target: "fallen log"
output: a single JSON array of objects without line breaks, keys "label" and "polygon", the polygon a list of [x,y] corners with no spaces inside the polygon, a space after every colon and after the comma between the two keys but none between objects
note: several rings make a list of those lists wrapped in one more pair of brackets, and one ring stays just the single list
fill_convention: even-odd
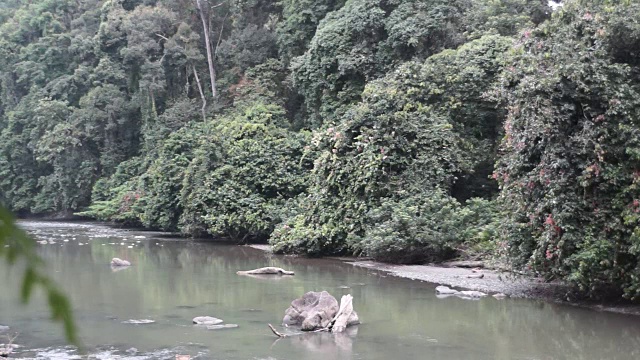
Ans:
[{"label": "fallen log", "polygon": [[275,267],[265,267],[261,268],[247,271],[237,271],[237,274],[242,275],[292,275],[296,274],[292,271],[288,271],[281,268]]}]

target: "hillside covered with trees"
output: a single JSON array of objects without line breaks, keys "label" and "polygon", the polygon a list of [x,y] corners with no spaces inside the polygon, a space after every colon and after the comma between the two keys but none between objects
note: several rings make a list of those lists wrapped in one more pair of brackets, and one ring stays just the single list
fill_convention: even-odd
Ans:
[{"label": "hillside covered with trees", "polygon": [[584,293],[596,297],[606,294],[640,300],[640,1],[568,0],[553,8],[544,0],[323,0],[0,0],[0,202],[20,216],[73,214],[195,236],[225,237],[240,242],[270,242],[276,251],[311,255],[354,254],[397,263],[421,263],[458,257],[506,259],[516,269],[570,282]]}]

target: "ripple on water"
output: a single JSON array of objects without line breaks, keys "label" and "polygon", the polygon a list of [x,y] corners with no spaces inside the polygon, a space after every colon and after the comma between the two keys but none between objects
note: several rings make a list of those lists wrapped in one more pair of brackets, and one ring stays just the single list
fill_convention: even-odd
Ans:
[{"label": "ripple on water", "polygon": [[202,344],[191,343],[186,345],[178,346],[172,348],[160,349],[148,352],[141,352],[134,348],[126,350],[122,350],[114,348],[102,348],[83,356],[78,354],[76,349],[68,347],[48,348],[36,349],[25,351],[21,353],[14,353],[12,358],[18,359],[49,360],[68,360],[85,359],[108,360],[114,359],[121,360],[174,360],[176,355],[181,354],[190,354],[192,359],[204,358],[208,353]]}]

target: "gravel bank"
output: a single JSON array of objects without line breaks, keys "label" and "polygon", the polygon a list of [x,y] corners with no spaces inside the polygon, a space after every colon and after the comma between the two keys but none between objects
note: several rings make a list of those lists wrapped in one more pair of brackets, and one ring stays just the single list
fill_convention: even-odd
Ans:
[{"label": "gravel bank", "polygon": [[[390,275],[448,286],[461,290],[472,290],[484,292],[490,294],[502,293],[514,298],[520,298],[535,299],[589,308],[598,311],[604,311],[634,315],[640,315],[640,306],[631,304],[580,302],[573,301],[566,297],[569,287],[559,282],[545,282],[541,279],[531,277],[514,275],[488,269],[480,269],[475,272],[468,268],[446,267],[427,265],[396,265],[367,260],[360,260],[356,258],[343,257],[339,258],[333,258],[356,266],[386,272]],[[270,245],[248,245],[258,250],[270,252]],[[483,274],[483,278],[468,278],[479,274]]]}]

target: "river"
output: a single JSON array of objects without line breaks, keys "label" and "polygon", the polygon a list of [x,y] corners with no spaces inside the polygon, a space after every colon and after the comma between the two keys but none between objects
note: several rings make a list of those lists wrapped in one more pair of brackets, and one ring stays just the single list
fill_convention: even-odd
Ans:
[{"label": "river", "polygon": [[[60,284],[71,300],[85,354],[65,345],[60,324],[50,323],[48,308],[39,293],[27,307],[18,303],[20,269],[0,268],[0,323],[19,333],[16,343],[23,345],[12,357],[26,359],[173,359],[178,354],[190,355],[192,359],[570,359],[640,359],[640,317],[600,312],[568,306],[520,299],[497,300],[491,297],[473,301],[456,298],[437,299],[433,284],[388,276],[381,272],[357,267],[335,260],[310,259],[272,255],[255,249],[210,241],[195,241],[171,237],[166,234],[118,229],[98,224],[26,221],[20,225],[39,240],[48,240],[48,245],[38,245],[38,252],[47,261],[51,276]],[[326,290],[338,298],[351,293],[362,324],[341,335],[318,333],[279,339],[270,332],[266,324],[279,324],[286,309],[292,300],[311,290]],[[237,275],[236,271],[263,267],[276,266],[295,271],[296,276],[259,278]],[[192,325],[191,318],[204,315],[217,317],[239,328],[209,330]],[[129,259],[134,265],[116,272],[108,264],[113,257]],[[156,323],[142,325],[125,323],[133,319],[151,319]]]}]

